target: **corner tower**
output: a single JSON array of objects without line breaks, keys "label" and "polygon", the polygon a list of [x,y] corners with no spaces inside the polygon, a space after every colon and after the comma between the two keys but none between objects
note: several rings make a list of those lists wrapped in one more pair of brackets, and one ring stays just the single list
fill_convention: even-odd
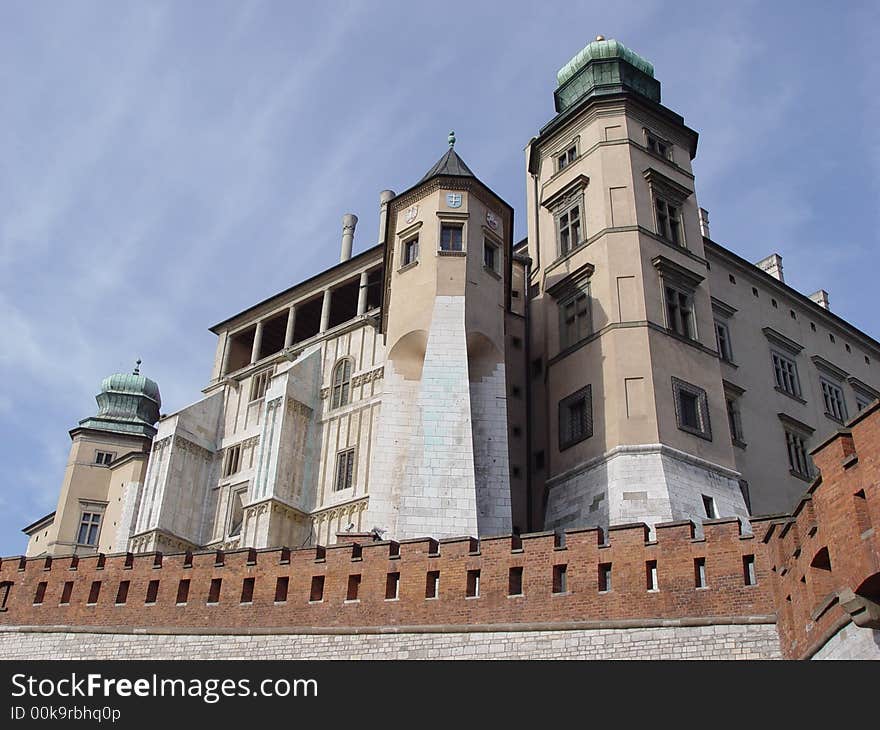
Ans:
[{"label": "corner tower", "polygon": [[683,118],[660,103],[660,85],[649,62],[620,43],[599,36],[559,71],[554,100],[557,113],[527,147],[528,248],[531,261],[531,351],[542,354],[541,378],[534,378],[533,509],[547,528],[731,516],[747,516],[728,427],[723,379],[716,345],[713,313],[720,305],[711,299],[691,162],[696,153],[697,133],[687,127]]},{"label": "corner tower", "polygon": [[478,180],[454,149],[455,137],[451,132],[448,150],[416,185],[388,201],[384,238],[386,262],[381,326],[387,354],[378,438],[373,458],[369,515],[370,523],[395,539],[419,536],[493,535],[511,531],[505,364],[505,309],[509,296],[513,209]]}]

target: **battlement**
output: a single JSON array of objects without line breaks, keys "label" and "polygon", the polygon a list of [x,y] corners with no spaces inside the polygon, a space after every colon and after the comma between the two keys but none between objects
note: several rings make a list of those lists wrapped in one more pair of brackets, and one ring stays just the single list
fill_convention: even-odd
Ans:
[{"label": "battlement", "polygon": [[773,575],[774,601],[778,607],[778,625],[782,650],[790,658],[810,657],[851,621],[861,627],[880,629],[880,535],[876,529],[880,522],[880,407],[879,400],[866,409],[841,430],[813,450],[813,460],[821,474],[812,484],[791,515],[770,525],[763,539],[768,548],[767,555]]},{"label": "battlement", "polygon": [[701,537],[691,521],[657,525],[655,541],[642,523],[596,528],[479,539],[471,537],[374,542],[360,536],[347,543],[303,549],[244,549],[228,552],[123,554],[45,558],[4,558],[0,564],[0,625],[21,626],[35,625],[136,628],[237,628],[308,627],[309,631],[367,627],[536,624],[647,619],[715,618],[766,619],[774,610],[762,538],[768,525],[755,521],[752,533],[743,533],[739,519],[705,521]]}]

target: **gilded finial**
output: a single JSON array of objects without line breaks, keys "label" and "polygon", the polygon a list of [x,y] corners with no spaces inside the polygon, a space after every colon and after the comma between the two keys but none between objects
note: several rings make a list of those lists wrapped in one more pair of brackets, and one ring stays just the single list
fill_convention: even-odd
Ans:
[{"label": "gilded finial", "polygon": [[136,365],[133,371],[134,376],[135,375],[139,375],[139,367],[142,361],[140,358],[136,360]]},{"label": "gilded finial", "polygon": [[603,35],[597,35],[596,37],[596,41],[604,41],[605,39]]},{"label": "gilded finial", "polygon": [[450,148],[454,148],[455,143],[456,139],[454,131],[450,131],[450,132],[448,136],[448,141]]}]

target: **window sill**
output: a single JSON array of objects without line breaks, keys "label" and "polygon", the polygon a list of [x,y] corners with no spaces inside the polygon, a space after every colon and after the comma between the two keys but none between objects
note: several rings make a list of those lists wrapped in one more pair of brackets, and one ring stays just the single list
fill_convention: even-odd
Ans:
[{"label": "window sill", "polygon": [[360,603],[360,599],[346,599],[342,602],[345,604],[358,604]]},{"label": "window sill", "polygon": [[418,259],[409,263],[405,264],[397,269],[397,273],[399,274],[414,268],[418,265],[419,261]]},{"label": "window sill", "polygon": [[582,442],[587,440],[593,436],[592,432],[576,440],[569,441],[564,443],[560,443],[559,448],[560,453]]},{"label": "window sill", "polygon": [[830,420],[840,425],[844,425],[845,421],[828,412],[825,412],[824,415]]},{"label": "window sill", "polygon": [[810,483],[813,481],[813,477],[811,476],[800,473],[792,469],[789,470],[789,474],[805,482]]},{"label": "window sill", "polygon": [[310,600],[307,602],[311,605],[320,604],[324,602],[323,599],[319,599],[321,600]]},{"label": "window sill", "polygon": [[215,606],[219,605],[219,602],[206,602],[205,606]]},{"label": "window sill", "polygon": [[437,255],[443,257],[466,257],[467,252],[463,250],[444,250],[440,249],[442,250],[437,250]]},{"label": "window sill", "polygon": [[484,264],[483,271],[499,281],[502,277],[495,269]]},{"label": "window sill", "polygon": [[480,598],[479,594],[474,596],[467,596],[466,595],[465,600],[475,600]]},{"label": "window sill", "polygon": [[737,447],[744,450],[747,448],[747,444],[744,442],[738,439],[733,438],[735,439],[732,439],[732,444]]},{"label": "window sill", "polygon": [[186,606],[188,605],[188,602],[177,602],[175,605],[179,607]]},{"label": "window sill", "polygon": [[698,591],[704,591],[709,590],[709,586],[698,586],[700,587],[695,587],[695,590]]},{"label": "window sill", "polygon": [[738,369],[738,365],[733,361],[729,359],[722,357],[720,357],[721,362],[735,369]]},{"label": "window sill", "polygon": [[571,592],[569,591],[562,591],[558,592],[552,592],[550,597],[567,596],[571,594]]},{"label": "window sill", "polygon": [[703,431],[680,424],[678,424],[678,429],[682,431],[707,441],[712,441],[711,433],[707,433]]},{"label": "window sill", "polygon": [[513,599],[524,598],[524,593],[519,593],[521,594],[510,594],[506,597],[509,599]]},{"label": "window sill", "polygon": [[775,389],[778,393],[782,394],[803,405],[807,405],[807,401],[802,398],[783,389],[778,386],[775,386],[774,390]]}]

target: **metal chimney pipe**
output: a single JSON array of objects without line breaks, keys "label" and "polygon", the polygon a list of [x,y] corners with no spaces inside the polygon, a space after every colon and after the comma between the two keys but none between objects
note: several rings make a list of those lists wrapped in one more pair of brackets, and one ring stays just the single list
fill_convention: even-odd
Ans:
[{"label": "metal chimney pipe", "polygon": [[340,263],[347,261],[351,258],[352,252],[354,234],[358,219],[356,215],[352,213],[348,213],[343,216],[343,226],[341,248]]},{"label": "metal chimney pipe", "polygon": [[378,239],[378,243],[384,243],[385,232],[386,228],[387,208],[388,202],[395,197],[394,191],[385,189],[380,194],[379,234]]}]

